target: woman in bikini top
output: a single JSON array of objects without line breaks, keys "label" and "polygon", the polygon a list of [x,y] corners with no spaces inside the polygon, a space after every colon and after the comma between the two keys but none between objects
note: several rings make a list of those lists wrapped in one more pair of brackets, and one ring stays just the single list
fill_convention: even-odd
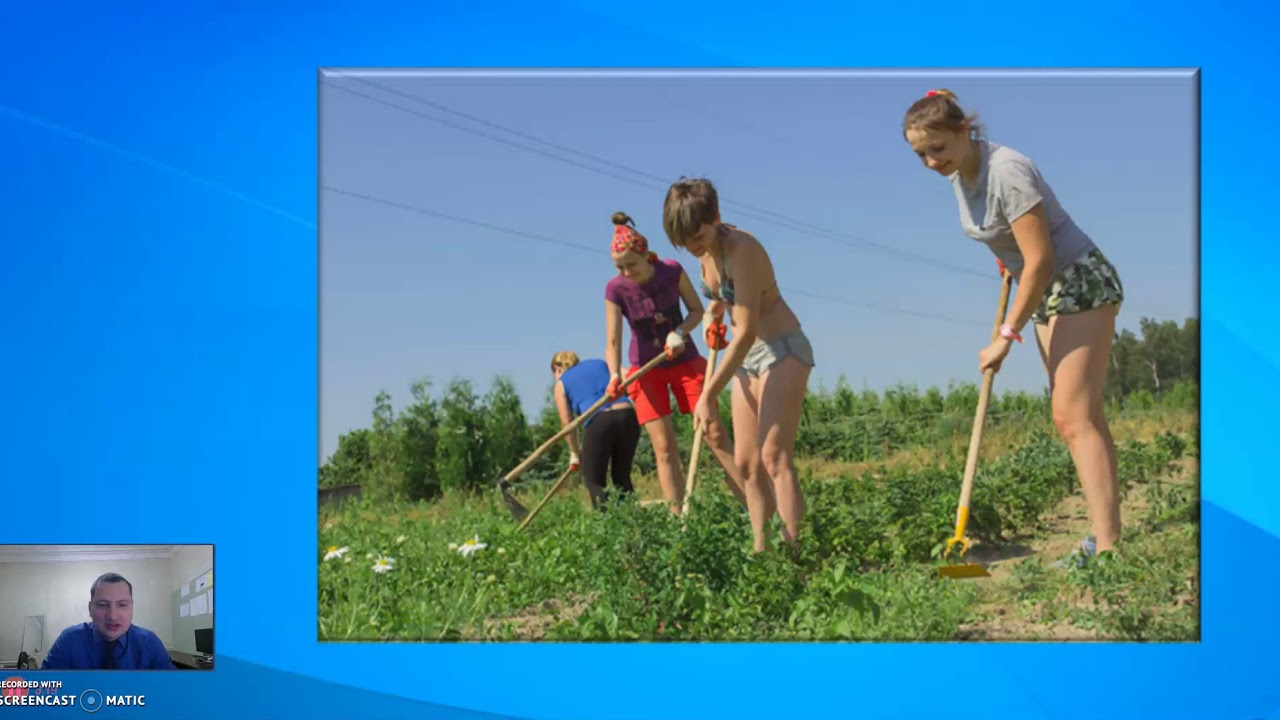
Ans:
[{"label": "woman in bikini top", "polygon": [[[735,322],[733,339],[723,346],[723,362],[709,374],[693,412],[696,428],[720,418],[719,396],[731,383],[733,460],[741,474],[754,538],[753,552],[767,552],[771,542],[766,528],[775,513],[783,522],[782,539],[795,550],[806,507],[794,465],[794,447],[810,374],[814,364],[812,348],[800,327],[799,320],[782,298],[768,253],[752,235],[721,222],[717,191],[710,180],[682,178],[670,187],[663,207],[664,230],[674,247],[689,250],[700,262],[703,291],[711,301],[710,316],[717,319],[727,308],[715,307],[722,303],[732,304],[746,327],[741,335]],[[757,310],[754,302],[737,303],[735,282],[727,273],[729,243],[732,239],[741,277],[744,263],[756,287],[764,286]],[[712,267],[715,275],[716,293],[706,279]]]},{"label": "woman in bikini top", "polygon": [[[719,247],[708,254],[717,276],[718,291],[713,291],[707,281],[707,264],[700,261],[701,269],[700,281],[702,293],[708,300],[723,302],[730,306],[735,305],[735,289],[733,280],[727,269],[727,248],[730,236],[736,233],[740,235],[736,241],[754,237],[730,224],[722,223],[724,231],[716,241]],[[773,275],[771,262],[765,258],[772,281],[762,293],[760,308],[758,339],[765,341],[799,327],[799,321],[782,298],[776,279]],[[777,311],[780,306],[784,310],[780,318]],[[732,312],[728,313],[732,324]]]}]

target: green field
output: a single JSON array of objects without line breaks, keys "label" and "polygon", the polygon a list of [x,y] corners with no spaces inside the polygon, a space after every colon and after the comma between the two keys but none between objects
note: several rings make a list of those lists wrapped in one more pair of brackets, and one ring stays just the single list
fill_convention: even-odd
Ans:
[{"label": "green field", "polygon": [[[719,469],[704,451],[693,506],[686,523],[647,501],[659,498],[650,447],[642,440],[635,469],[638,497],[603,514],[591,511],[581,482],[572,482],[521,532],[492,484],[559,426],[549,409],[535,426],[523,420],[509,386],[500,380],[483,399],[457,380],[436,400],[419,384],[414,404],[395,417],[381,395],[371,429],[344,436],[345,447],[321,471],[321,487],[357,482],[362,498],[320,508],[318,540],[320,640],[959,640],[1094,639],[1189,641],[1199,640],[1198,390],[1190,380],[1166,380],[1158,393],[1140,387],[1112,394],[1109,416],[1117,443],[1124,500],[1124,552],[1084,568],[1054,567],[1089,528],[1069,455],[1053,431],[1047,397],[1012,393],[992,399],[972,503],[970,559],[990,564],[991,578],[946,581],[936,577],[937,551],[951,533],[977,394],[975,387],[855,393],[845,386],[809,393],[796,453],[808,509],[800,551],[752,555],[748,518],[723,488]],[[520,479],[518,494],[527,507],[536,504],[565,466],[563,443]],[[691,441],[687,418],[679,418],[682,455],[688,460]],[[467,555],[455,549],[475,537],[485,546]],[[374,572],[378,557],[392,558],[389,571]],[[342,556],[325,559],[332,548],[345,548]]]}]

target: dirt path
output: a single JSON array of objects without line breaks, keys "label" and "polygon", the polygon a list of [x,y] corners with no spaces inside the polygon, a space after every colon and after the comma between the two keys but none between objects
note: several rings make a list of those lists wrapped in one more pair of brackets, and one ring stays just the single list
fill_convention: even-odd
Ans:
[{"label": "dirt path", "polygon": [[[993,641],[1054,640],[1095,640],[1095,634],[1064,620],[1048,620],[1033,609],[1030,613],[1020,612],[1015,597],[1019,583],[1012,573],[1016,566],[1027,561],[1052,563],[1069,555],[1088,529],[1087,510],[1082,496],[1074,495],[1067,498],[1051,511],[1040,517],[1045,526],[1028,544],[996,548],[974,545],[967,559],[986,566],[992,577],[979,579],[982,598],[975,610],[975,620],[958,628],[956,639]],[[1073,606],[1088,602],[1086,595],[1063,599]],[[1122,502],[1122,517],[1128,516],[1134,509]]]},{"label": "dirt path", "polygon": [[[1027,544],[998,548],[974,546],[969,553],[969,559],[986,565],[992,577],[979,579],[981,599],[975,609],[975,619],[958,629],[956,640],[1002,641],[1048,640],[1052,641],[1079,640],[1101,641],[1095,631],[1072,624],[1064,615],[1064,610],[1091,607],[1092,599],[1088,590],[1074,588],[1061,581],[1066,570],[1056,569],[1043,583],[1044,593],[1031,603],[1018,595],[1028,587],[1014,574],[1021,563],[1032,562],[1047,566],[1067,557],[1090,529],[1084,497],[1078,491],[1041,516],[1041,527]],[[1147,483],[1132,485],[1121,504],[1121,520],[1130,526],[1140,523],[1149,506],[1145,490]],[[1198,481],[1198,464],[1195,458],[1185,458],[1177,463],[1181,470],[1176,475],[1160,478],[1160,482],[1191,483]]]}]

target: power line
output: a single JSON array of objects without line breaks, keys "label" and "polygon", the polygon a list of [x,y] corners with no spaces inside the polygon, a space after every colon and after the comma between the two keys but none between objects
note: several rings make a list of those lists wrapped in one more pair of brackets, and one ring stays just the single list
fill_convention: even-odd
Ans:
[{"label": "power line", "polygon": [[[561,240],[548,236],[508,227],[495,225],[400,202],[324,184],[322,190],[368,202],[503,233],[595,254],[607,254],[604,250]],[[972,321],[936,314],[883,305],[868,303],[788,288],[779,286],[781,290],[789,295],[802,296],[876,311],[908,315],[970,326],[981,326]]]},{"label": "power line", "polygon": [[[669,184],[667,180],[628,169],[629,172],[637,173],[643,177],[652,178],[652,181],[641,180],[594,167],[535,148],[481,131],[407,107],[403,105],[348,88],[335,85],[333,88],[431,121],[542,156],[658,192],[665,191]],[[761,217],[755,217],[764,222],[769,222],[796,232],[811,234],[799,227],[793,227]],[[411,99],[435,105],[433,103],[407,95]],[[562,147],[548,141],[539,141],[558,147]],[[393,89],[386,89],[390,92],[405,95]],[[495,124],[480,120],[496,127],[503,128]],[[517,134],[523,134],[518,131],[507,130]],[[602,161],[612,165],[618,165],[609,161]],[[578,153],[593,158],[590,154]],[[371,82],[377,87],[384,87]],[[474,116],[464,115],[469,118]]]},{"label": "power line", "polygon": [[[671,180],[589,153],[469,114],[363,77],[344,74],[336,76],[344,77],[375,87],[383,91],[483,125],[630,173],[658,184],[646,183],[554,154],[412,109],[391,101],[335,84],[329,86],[380,104],[466,132],[626,182],[665,191],[670,184]],[[987,279],[992,275],[967,267],[955,265],[929,257],[843,233],[749,204],[722,199],[722,205],[738,208],[748,214],[755,214],[760,221],[774,224],[792,231],[832,241],[846,246],[867,248],[914,262]]]},{"label": "power line", "polygon": [[461,223],[514,235],[574,249],[581,250],[597,254],[601,252],[599,248],[576,244],[541,235],[495,225],[456,216],[420,207],[368,195],[331,186],[323,186],[324,190],[378,204]]},{"label": "power line", "polygon": [[419,117],[502,143],[591,171],[600,173],[628,183],[636,184],[648,188],[655,188],[652,183],[641,182],[634,179],[605,171],[533,148],[490,134],[486,133],[437,117],[404,106],[378,97],[333,84],[333,88],[388,106]]},{"label": "power line", "polygon": [[856,301],[805,291],[786,288],[782,288],[789,295],[793,295],[860,307],[868,309],[907,315],[923,318],[962,324],[968,326],[980,326],[974,322],[937,314],[894,307]]},{"label": "power line", "polygon": [[[847,235],[778,213],[751,205],[724,199],[722,204],[743,209],[750,213],[765,216],[758,219],[794,231],[834,241],[847,246],[867,247],[912,261],[989,279],[990,274],[940,261],[890,246]],[[664,190],[670,185],[670,180],[588,153],[463,112],[362,77],[341,75],[390,93],[478,123],[616,168],[659,183],[656,189]],[[334,84],[333,87],[433,121],[576,166],[622,180],[649,187],[653,186],[588,166],[504,139],[409,109],[397,104]],[[846,236],[852,240],[853,244],[845,240]],[[777,218],[781,223],[768,218]]]}]

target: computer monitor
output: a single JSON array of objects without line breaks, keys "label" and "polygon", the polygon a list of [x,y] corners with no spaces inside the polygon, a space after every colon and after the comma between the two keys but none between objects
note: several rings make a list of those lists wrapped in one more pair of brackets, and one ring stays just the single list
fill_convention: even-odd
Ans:
[{"label": "computer monitor", "polygon": [[206,629],[194,629],[196,653],[206,655],[212,655],[214,649],[213,638],[213,630],[210,628]]}]

